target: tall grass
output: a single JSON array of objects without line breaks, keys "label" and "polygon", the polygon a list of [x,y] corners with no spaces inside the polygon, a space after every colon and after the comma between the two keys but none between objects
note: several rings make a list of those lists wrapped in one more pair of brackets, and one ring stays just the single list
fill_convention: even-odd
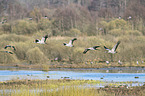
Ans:
[{"label": "tall grass", "polygon": [[[123,87],[115,87],[113,84],[105,87],[106,88],[98,88],[94,86],[91,86],[93,83],[94,85],[99,84],[103,84],[104,82],[93,80],[73,80],[65,79],[61,79],[59,80],[29,80],[25,80],[9,81],[5,83],[0,83],[1,87],[0,88],[2,90],[0,93],[1,95],[6,96],[117,96],[128,96],[132,95],[139,96],[143,96],[145,93],[145,89],[144,85],[142,86],[136,87],[132,87],[126,88],[125,86]],[[118,82],[116,82],[120,84],[119,85],[115,84],[118,86],[121,84],[122,86],[123,82]],[[124,82],[127,84],[132,82]],[[90,87],[89,85],[90,83]],[[86,84],[88,85],[85,85]]]},{"label": "tall grass", "polygon": [[40,52],[42,51],[37,47],[30,49],[26,52],[26,57],[29,63],[30,62],[34,64],[38,63],[36,64],[40,63],[38,64],[45,63],[46,63],[47,58],[46,57],[43,53],[44,52]]},{"label": "tall grass", "polygon": [[[0,53],[0,63],[3,64],[7,64],[18,63],[19,61],[17,57],[16,56],[16,55],[11,54],[3,52],[4,51],[6,50],[2,50]],[[9,51],[10,51],[10,50],[9,49]]]},{"label": "tall grass", "polygon": [[10,34],[4,34],[0,35],[0,40],[3,41],[9,41],[9,43],[12,42],[24,42],[31,39],[30,37],[22,35]]}]

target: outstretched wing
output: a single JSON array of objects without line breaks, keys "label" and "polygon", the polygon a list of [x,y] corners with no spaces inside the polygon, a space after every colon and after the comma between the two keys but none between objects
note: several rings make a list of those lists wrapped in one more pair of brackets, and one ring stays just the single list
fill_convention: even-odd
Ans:
[{"label": "outstretched wing", "polygon": [[93,49],[95,49],[101,46],[94,46]]},{"label": "outstretched wing", "polygon": [[16,50],[14,46],[8,45],[7,45],[3,48],[6,49],[7,47],[11,47],[15,50]]},{"label": "outstretched wing", "polygon": [[3,48],[6,49],[8,47],[12,47],[9,45],[7,45]]},{"label": "outstretched wing", "polygon": [[41,42],[45,42],[48,37],[48,35],[46,35],[42,37]]},{"label": "outstretched wing", "polygon": [[91,49],[85,49],[83,53],[84,54]]},{"label": "outstretched wing", "polygon": [[71,40],[70,39],[69,44],[73,44],[74,41],[78,39],[76,38],[75,38]]},{"label": "outstretched wing", "polygon": [[105,49],[109,51],[111,49],[108,49],[108,48],[104,46]]},{"label": "outstretched wing", "polygon": [[4,52],[8,53],[13,54],[12,52],[6,51],[0,51],[0,52]]},{"label": "outstretched wing", "polygon": [[13,54],[12,52],[8,52],[8,53]]},{"label": "outstretched wing", "polygon": [[116,51],[117,48],[120,43],[120,41],[118,41],[116,45],[115,43],[115,45],[112,49],[112,51]]},{"label": "outstretched wing", "polygon": [[16,52],[16,49],[13,45],[12,47]]},{"label": "outstretched wing", "polygon": [[41,41],[38,39],[35,40],[36,43]]}]

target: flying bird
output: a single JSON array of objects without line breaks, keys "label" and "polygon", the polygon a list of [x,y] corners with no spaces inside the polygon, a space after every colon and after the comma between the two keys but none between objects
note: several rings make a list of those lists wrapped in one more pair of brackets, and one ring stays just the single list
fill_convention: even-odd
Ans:
[{"label": "flying bird", "polygon": [[45,43],[47,38],[48,38],[48,35],[44,35],[46,36],[43,36],[41,40],[37,39],[36,39],[34,43],[45,44],[47,43]]},{"label": "flying bird", "polygon": [[73,42],[78,39],[76,38],[73,39],[68,42],[70,43],[63,43],[64,46],[73,47],[74,47]]},{"label": "flying bird", "polygon": [[3,48],[6,49],[8,48],[6,47],[10,47],[13,48],[16,52],[16,48],[15,47],[10,45],[7,45]]},{"label": "flying bird", "polygon": [[120,43],[120,41],[118,41],[116,45],[115,43],[115,45],[112,49],[108,49],[108,48],[104,46],[105,49],[109,51],[107,52],[113,54],[117,53],[116,50],[118,46]]},{"label": "flying bird", "polygon": [[83,53],[84,54],[88,52],[86,51],[93,50],[99,50],[97,48],[101,46],[93,46],[95,47],[86,48]]},{"label": "flying bird", "polygon": [[13,54],[12,52],[8,51],[0,51],[0,52],[4,52],[8,53]]}]

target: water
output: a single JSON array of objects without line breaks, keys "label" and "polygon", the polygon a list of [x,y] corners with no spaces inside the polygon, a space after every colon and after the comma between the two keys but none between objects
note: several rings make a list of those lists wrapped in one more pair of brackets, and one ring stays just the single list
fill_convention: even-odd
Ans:
[{"label": "water", "polygon": [[[93,80],[99,80],[109,82],[125,82],[127,81],[138,82],[142,83],[145,82],[145,68],[103,68],[97,69],[93,68],[95,69],[58,69],[51,69],[50,71],[46,72],[42,71],[30,70],[17,70],[13,71],[9,70],[0,70],[0,81],[14,80],[17,79],[43,79],[41,80],[50,79],[61,79],[65,77],[71,79],[78,80],[76,79]],[[135,78],[136,77],[138,78]]]}]

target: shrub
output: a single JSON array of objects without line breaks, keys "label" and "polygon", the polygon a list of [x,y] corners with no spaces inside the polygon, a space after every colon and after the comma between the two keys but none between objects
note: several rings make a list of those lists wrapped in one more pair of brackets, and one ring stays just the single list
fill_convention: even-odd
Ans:
[{"label": "shrub", "polygon": [[78,47],[73,50],[73,54],[71,58],[74,62],[75,63],[82,63],[84,58],[83,59],[83,54],[84,48]]},{"label": "shrub", "polygon": [[127,30],[117,29],[113,29],[109,31],[108,34],[115,36],[128,35],[141,36],[142,34],[142,33],[136,30]]},{"label": "shrub", "polygon": [[126,33],[122,30],[120,29],[113,29],[109,31],[108,34],[115,36],[120,36]]},{"label": "shrub", "polygon": [[108,26],[108,23],[105,21],[100,21],[99,23],[99,27],[102,28],[104,28]]},{"label": "shrub", "polygon": [[97,35],[96,26],[95,24],[90,24],[87,28],[86,32],[87,30],[87,35],[89,36],[93,36]]},{"label": "shrub", "polygon": [[21,35],[11,34],[2,34],[0,37],[0,41],[2,41],[3,43],[3,41],[16,42],[24,42],[31,39],[30,37]]},{"label": "shrub", "polygon": [[119,29],[117,28],[124,29],[128,29],[129,24],[128,26],[127,23],[125,20],[121,19],[122,20],[118,19],[114,19],[116,20],[113,20],[109,22],[108,21],[108,26],[109,30],[116,29],[116,28]]},{"label": "shrub", "polygon": [[140,31],[136,30],[127,30],[126,33],[126,35],[132,35],[137,36],[141,36],[142,34]]},{"label": "shrub", "polygon": [[125,29],[127,25],[127,22],[125,20],[121,19],[117,19],[115,20],[116,28],[118,28]]},{"label": "shrub", "polygon": [[42,64],[41,67],[42,67],[42,71],[49,71],[49,66],[45,64]]},{"label": "shrub", "polygon": [[116,26],[115,21],[110,21],[108,24],[108,29],[111,30],[115,28],[116,28]]},{"label": "shrub", "polygon": [[4,32],[5,33],[11,33],[12,29],[12,26],[8,23],[6,23],[2,25],[2,29]]},{"label": "shrub", "polygon": [[81,33],[80,30],[74,28],[72,29],[71,30],[66,32],[66,36],[75,37],[80,36]]},{"label": "shrub", "polygon": [[16,22],[16,23],[12,28],[12,32],[20,35],[21,34],[26,35],[35,33],[37,30],[37,23],[33,22],[34,21],[29,22],[24,20],[20,20]]},{"label": "shrub", "polygon": [[26,54],[28,62],[31,62],[33,64],[37,64],[40,63],[38,64],[46,63],[47,59],[46,57],[41,50],[37,47],[31,49],[29,49]]},{"label": "shrub", "polygon": [[[32,46],[32,44],[29,44],[25,42],[19,42],[17,43],[13,43],[13,46],[14,44],[16,49],[15,53],[17,57],[21,60],[25,60],[26,58],[26,54],[27,50],[31,48]],[[30,47],[30,45],[31,45],[31,46]]]},{"label": "shrub", "polygon": [[1,52],[4,51],[6,50],[1,50],[3,51],[0,51],[0,63],[8,64],[13,63],[17,63],[19,61],[15,55],[16,54],[10,54],[5,52]]},{"label": "shrub", "polygon": [[38,29],[40,30],[44,30],[50,28],[50,21],[47,19],[41,19],[38,23]]},{"label": "shrub", "polygon": [[[124,61],[128,61],[129,62],[130,61],[131,62],[143,59],[140,57],[143,57],[143,53],[142,50],[137,50],[141,48],[140,46],[135,47],[137,46],[134,47],[130,45],[129,46],[128,45],[126,49],[125,47],[122,51],[123,52],[120,52],[121,57],[123,57]],[[132,44],[135,45],[139,45],[137,44]],[[134,51],[135,50],[137,51]]]},{"label": "shrub", "polygon": [[[101,21],[100,23],[99,21],[98,28],[98,32],[99,30],[101,34],[105,34],[107,33],[108,29],[108,23],[105,21]],[[102,32],[103,32],[104,33],[102,33]]]}]

